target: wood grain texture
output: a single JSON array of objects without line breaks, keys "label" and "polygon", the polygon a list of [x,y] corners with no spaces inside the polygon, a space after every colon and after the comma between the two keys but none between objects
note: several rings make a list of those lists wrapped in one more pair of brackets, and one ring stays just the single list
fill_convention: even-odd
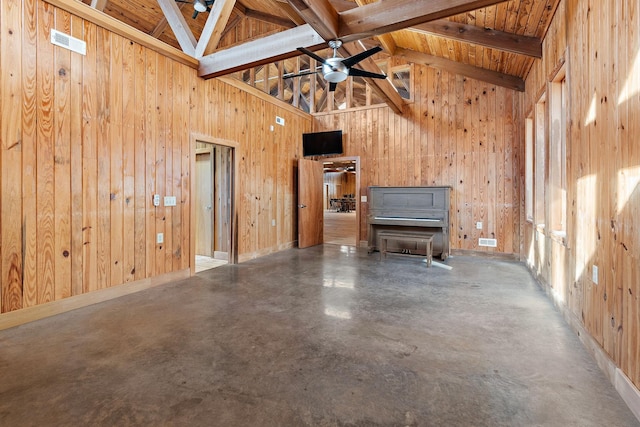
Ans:
[{"label": "wood grain texture", "polygon": [[[524,253],[532,271],[560,296],[559,301],[579,322],[636,387],[640,386],[639,299],[638,278],[640,274],[640,234],[637,227],[640,202],[640,149],[636,141],[640,103],[637,93],[640,79],[637,67],[640,44],[638,5],[636,1],[628,0],[587,4],[576,0],[562,0],[559,5],[543,45],[543,59],[532,66],[528,74],[525,96],[517,120],[523,120],[562,62],[567,64],[568,105],[567,170],[567,236],[564,242],[546,231],[538,231],[529,223],[525,223],[523,239],[525,247],[534,249]],[[592,281],[593,266],[598,266],[598,285]],[[550,200],[547,194],[543,200],[546,210],[550,209]]]},{"label": "wood grain texture", "polygon": [[[517,124],[513,119],[515,104],[512,91],[423,66],[414,67],[415,87],[420,88],[403,116],[394,115],[387,107],[380,107],[315,115],[314,127],[315,131],[343,129],[345,156],[361,156],[362,166],[360,192],[365,195],[368,187],[373,185],[393,186],[449,185],[453,188],[451,206],[451,248],[517,254],[519,235],[513,224],[519,216],[519,192],[513,192],[513,181],[517,182],[519,177],[505,174],[504,169],[490,167],[493,153],[503,153],[499,161],[505,168],[518,169],[516,155],[519,142],[511,137]],[[496,238],[501,235],[496,248],[477,247],[478,237]],[[366,239],[366,207],[360,211],[361,239]],[[503,129],[500,140],[491,130],[498,128]],[[483,230],[475,230],[476,221],[483,221]],[[510,188],[508,192],[496,190],[506,186]]]},{"label": "wood grain texture", "polygon": [[[190,268],[191,257],[190,188],[191,134],[197,133],[222,140],[235,149],[234,165],[242,178],[236,181],[236,230],[233,236],[240,259],[247,259],[294,246],[297,236],[295,164],[301,152],[300,135],[311,130],[311,117],[252,89],[242,90],[242,84],[200,80],[192,68],[73,14],[59,10],[47,2],[30,0],[22,2],[1,2],[0,19],[14,19],[22,26],[15,39],[3,36],[0,41],[1,54],[22,57],[22,68],[12,74],[2,66],[2,138],[0,195],[3,205],[15,204],[16,209],[2,210],[2,312],[62,299]],[[87,44],[86,57],[52,45],[48,39],[52,27],[84,39]],[[179,206],[154,208],[152,194],[175,195]],[[162,251],[156,243],[156,232],[163,232],[169,246]],[[276,115],[284,118],[288,126],[270,129]],[[7,151],[8,133],[22,143]],[[14,281],[7,281],[7,273],[16,274]]]},{"label": "wood grain texture", "polygon": [[[21,139],[22,131],[21,108],[22,97],[21,93],[22,77],[20,66],[5,75],[0,83],[0,98],[2,105],[0,116],[0,165],[1,169],[0,184],[0,203],[2,210],[0,217],[0,255],[2,259],[0,265],[0,303],[1,311],[12,311],[23,307],[23,286],[22,282],[23,270],[22,253],[23,249],[22,232],[22,204]],[[14,68],[11,64],[20,64],[21,48],[19,40],[22,32],[21,15],[21,1],[7,1],[0,15],[0,27],[2,31],[2,42],[0,46],[0,64],[6,68]]]}]

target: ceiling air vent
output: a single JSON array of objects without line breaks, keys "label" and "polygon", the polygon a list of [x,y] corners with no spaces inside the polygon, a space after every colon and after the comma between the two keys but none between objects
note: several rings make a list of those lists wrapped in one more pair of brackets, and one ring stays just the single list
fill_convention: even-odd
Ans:
[{"label": "ceiling air vent", "polygon": [[497,239],[481,238],[479,240],[479,246],[492,247],[497,247]]},{"label": "ceiling air vent", "polygon": [[86,42],[56,30],[52,29],[51,32],[51,43],[58,46],[71,50],[82,55],[86,55]]}]

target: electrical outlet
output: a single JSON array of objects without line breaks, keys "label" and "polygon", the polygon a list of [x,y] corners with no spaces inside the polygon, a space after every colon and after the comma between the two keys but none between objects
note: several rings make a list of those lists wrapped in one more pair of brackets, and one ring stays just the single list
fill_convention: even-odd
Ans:
[{"label": "electrical outlet", "polygon": [[157,244],[162,244],[164,242],[164,238],[163,233],[157,233]]},{"label": "electrical outlet", "polygon": [[276,226],[276,220],[274,219],[272,219],[272,226]]},{"label": "electrical outlet", "polygon": [[160,204],[160,196],[159,194],[155,194],[153,197],[153,205],[155,206],[159,206]]},{"label": "electrical outlet", "polygon": [[277,116],[276,116],[275,120],[276,124],[283,126],[285,125],[285,121],[284,118]]},{"label": "electrical outlet", "polygon": [[479,221],[480,222],[476,222],[476,229],[481,230],[483,229],[483,223]]},{"label": "electrical outlet", "polygon": [[592,268],[592,279],[593,283],[597,285],[598,283],[598,268],[595,264]]}]

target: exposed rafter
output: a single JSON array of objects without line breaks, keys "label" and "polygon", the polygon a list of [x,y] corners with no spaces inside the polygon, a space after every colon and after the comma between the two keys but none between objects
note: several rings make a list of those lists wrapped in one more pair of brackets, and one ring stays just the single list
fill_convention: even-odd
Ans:
[{"label": "exposed rafter", "polygon": [[[405,102],[388,79],[381,79],[363,78],[384,100],[387,105],[397,114],[403,114]],[[366,48],[359,42],[343,45],[341,50],[346,57],[352,56],[366,51]],[[366,71],[377,73],[381,72],[379,68],[371,57],[369,57],[358,63],[358,67]]]},{"label": "exposed rafter", "polygon": [[[163,17],[149,34],[154,37],[159,38],[165,30],[169,24],[166,18],[167,17],[163,15]],[[183,7],[184,8],[189,4],[185,3],[179,3],[178,8],[182,11]]]},{"label": "exposed rafter", "polygon": [[470,25],[453,22],[445,19],[433,21],[412,26],[408,30],[416,32],[439,36],[500,50],[533,57],[538,58],[542,58],[542,41],[535,37],[531,37]]},{"label": "exposed rafter", "polygon": [[174,0],[157,0],[163,12],[165,17],[175,36],[182,50],[187,54],[195,57],[196,40],[187,23],[178,6]]},{"label": "exposed rafter", "polygon": [[[389,55],[393,55],[397,46],[391,34],[387,33],[388,34],[381,34],[376,37],[380,43],[382,47]],[[359,6],[364,6],[369,3],[364,0],[356,0],[356,4]]]},{"label": "exposed rafter", "polygon": [[339,15],[335,8],[330,4],[328,0],[288,0],[288,2],[298,13],[323,39],[328,40],[336,39],[338,35],[339,25]]},{"label": "exposed rafter", "polygon": [[519,91],[524,91],[525,87],[525,83],[521,78],[481,68],[439,57],[407,49],[399,48],[396,51],[395,56],[402,58],[408,62],[423,64],[435,68],[458,74],[496,85]]},{"label": "exposed rafter", "polygon": [[339,38],[344,41],[351,41],[399,30],[415,25],[430,21],[447,17],[504,2],[504,0],[397,0],[395,1],[380,1],[346,11],[339,14]]},{"label": "exposed rafter", "polygon": [[313,50],[326,46],[325,41],[307,24],[298,27],[235,46],[231,48],[215,52],[200,59],[199,76],[205,78],[212,78],[261,65],[296,56],[300,54],[296,47],[303,47]]},{"label": "exposed rafter", "polygon": [[196,47],[195,48],[195,57],[200,58],[206,54],[211,52],[217,47],[234,7],[236,0],[218,0],[214,2],[212,10],[210,12]]},{"label": "exposed rafter", "polygon": [[92,0],[91,3],[91,7],[95,9],[100,11],[104,11],[104,7],[105,8],[108,1],[109,0]]},{"label": "exposed rafter", "polygon": [[260,21],[280,26],[286,28],[293,28],[297,25],[289,19],[283,18],[273,15],[264,13],[254,10],[250,9],[246,9],[245,14],[246,17]]}]

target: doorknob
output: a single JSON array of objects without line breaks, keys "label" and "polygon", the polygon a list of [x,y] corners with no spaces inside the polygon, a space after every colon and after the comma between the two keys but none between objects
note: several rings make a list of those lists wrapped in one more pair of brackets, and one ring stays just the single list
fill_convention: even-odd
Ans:
[{"label": "doorknob", "polygon": [[298,207],[301,208],[306,208],[307,206],[303,204],[299,204]]}]

